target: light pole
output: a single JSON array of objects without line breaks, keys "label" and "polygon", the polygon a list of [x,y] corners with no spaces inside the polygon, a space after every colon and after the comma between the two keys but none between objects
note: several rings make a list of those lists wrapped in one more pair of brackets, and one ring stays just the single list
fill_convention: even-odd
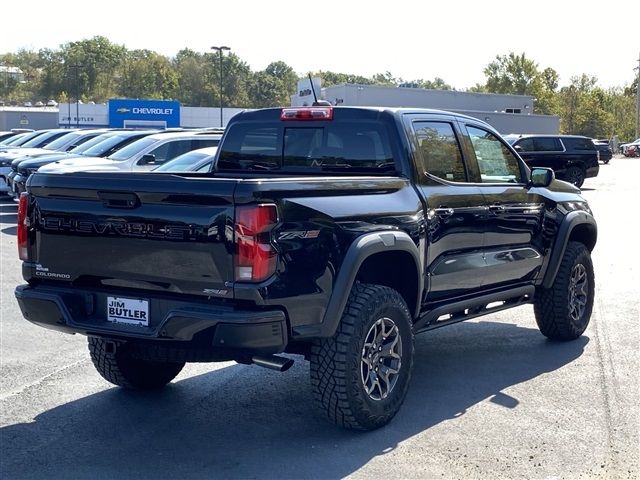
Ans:
[{"label": "light pole", "polygon": [[220,64],[220,127],[223,127],[223,70],[222,70],[223,52],[225,50],[230,50],[230,48],[226,46],[212,46],[211,49],[219,52]]},{"label": "light pole", "polygon": [[84,67],[83,65],[76,63],[69,66],[70,68],[74,68],[75,70],[75,75],[76,97],[76,127],[79,127],[79,82],[78,71],[79,69]]}]

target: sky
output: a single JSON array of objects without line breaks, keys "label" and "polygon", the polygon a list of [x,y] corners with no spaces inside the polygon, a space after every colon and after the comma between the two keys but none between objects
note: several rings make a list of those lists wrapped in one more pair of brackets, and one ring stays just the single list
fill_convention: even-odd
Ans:
[{"label": "sky", "polygon": [[603,2],[563,0],[512,1],[494,0],[395,1],[361,0],[283,1],[249,0],[207,1],[183,0],[172,2],[138,0],[98,2],[94,0],[54,2],[47,0],[31,0],[25,4],[12,1],[3,3],[0,33],[0,54],[23,49],[57,48],[62,44],[101,35],[130,49],[149,49],[171,57],[184,47],[201,52],[210,51],[211,46],[226,45],[255,71],[263,69],[272,61],[282,60],[302,76],[311,71],[325,70],[369,76],[387,71],[405,80],[441,78],[456,88],[463,89],[485,81],[483,70],[498,55],[523,52],[542,69],[552,67],[560,74],[560,86],[568,85],[572,76],[584,73],[595,76],[603,88],[629,85],[636,74],[640,52],[640,33],[637,22],[637,11],[632,0],[610,0]]}]

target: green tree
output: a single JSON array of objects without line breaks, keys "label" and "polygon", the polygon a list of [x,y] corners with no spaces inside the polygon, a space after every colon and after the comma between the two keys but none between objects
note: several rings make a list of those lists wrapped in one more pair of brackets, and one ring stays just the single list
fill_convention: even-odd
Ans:
[{"label": "green tree", "polygon": [[556,114],[558,110],[556,94],[559,77],[556,71],[550,67],[540,71],[537,63],[526,57],[524,53],[518,55],[512,52],[507,55],[497,55],[495,60],[485,67],[484,72],[486,79],[485,85],[481,88],[472,89],[472,91],[520,95],[529,95],[535,97],[535,113],[546,114]]},{"label": "green tree", "polygon": [[614,124],[614,115],[608,108],[609,102],[607,92],[597,86],[597,77],[584,75],[572,77],[570,86],[560,89],[559,100],[562,133],[583,135],[591,137],[606,137],[610,135]]},{"label": "green tree", "polygon": [[182,103],[189,106],[204,107],[213,105],[212,95],[213,95],[211,87],[208,82],[213,80],[207,77],[212,75],[212,67],[207,62],[204,56],[201,54],[189,49],[182,49],[173,60],[173,64],[177,74],[178,80],[177,99]]},{"label": "green tree", "polygon": [[149,50],[135,50],[129,52],[126,56],[118,92],[122,97],[137,98],[164,99],[171,99],[175,97],[178,85],[178,78],[177,74],[168,58]]},{"label": "green tree", "polygon": [[329,71],[319,71],[317,72],[309,72],[312,77],[318,77],[322,79],[322,86],[326,87],[334,85],[338,85],[347,83],[352,84],[370,85],[375,82],[370,78],[357,75],[333,72]]},{"label": "green tree", "polygon": [[67,67],[66,73],[72,77],[71,83],[75,83],[75,68],[70,65],[82,65],[78,70],[79,91],[82,98],[98,101],[104,101],[113,95],[115,88],[115,80],[126,56],[127,51],[124,46],[111,43],[106,37],[99,36],[93,38],[65,44],[61,46],[61,53],[62,59]]}]

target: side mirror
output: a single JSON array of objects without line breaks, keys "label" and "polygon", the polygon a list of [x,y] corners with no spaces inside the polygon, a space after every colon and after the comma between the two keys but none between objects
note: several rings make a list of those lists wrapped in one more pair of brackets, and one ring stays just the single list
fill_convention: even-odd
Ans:
[{"label": "side mirror", "polygon": [[531,170],[530,179],[530,186],[535,187],[548,187],[552,182],[555,178],[555,174],[553,170],[549,168],[536,167]]},{"label": "side mirror", "polygon": [[146,154],[141,157],[141,159],[137,162],[138,164],[139,165],[153,165],[157,162],[156,161],[155,155],[151,154]]},{"label": "side mirror", "polygon": [[522,145],[516,145],[513,147],[515,151],[519,153],[523,151],[522,147],[520,146]]}]

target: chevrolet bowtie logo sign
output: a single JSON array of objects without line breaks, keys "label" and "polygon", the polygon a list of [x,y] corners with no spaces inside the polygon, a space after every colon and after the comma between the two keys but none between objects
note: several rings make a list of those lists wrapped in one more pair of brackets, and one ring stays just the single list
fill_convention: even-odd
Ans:
[{"label": "chevrolet bowtie logo sign", "polygon": [[131,109],[123,107],[116,109],[116,112],[121,113],[126,113],[131,112]]}]

